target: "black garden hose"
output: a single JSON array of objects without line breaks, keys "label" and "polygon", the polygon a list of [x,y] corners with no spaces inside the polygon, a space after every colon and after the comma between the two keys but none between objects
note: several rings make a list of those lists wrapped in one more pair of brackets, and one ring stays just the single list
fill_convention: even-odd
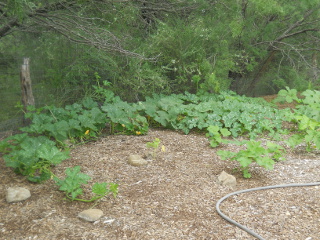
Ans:
[{"label": "black garden hose", "polygon": [[295,187],[300,187],[313,186],[320,185],[320,182],[313,182],[315,183],[295,184],[287,184],[270,186],[260,187],[242,190],[235,192],[229,194],[221,198],[216,204],[216,209],[219,215],[227,221],[235,225],[248,233],[253,236],[260,240],[266,240],[263,238],[259,235],[246,227],[233,220],[220,211],[220,207],[219,207],[222,202],[229,197],[235,195],[248,192],[262,190],[278,188]]}]

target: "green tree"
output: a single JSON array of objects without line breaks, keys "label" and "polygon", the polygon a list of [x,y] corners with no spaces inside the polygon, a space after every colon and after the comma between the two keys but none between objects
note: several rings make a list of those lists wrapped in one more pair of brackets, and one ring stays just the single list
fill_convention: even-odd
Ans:
[{"label": "green tree", "polygon": [[[319,69],[317,64],[319,47],[319,11],[320,5],[317,0],[297,1],[273,0],[268,2],[260,0],[222,1],[200,0],[116,0],[94,0],[90,1],[78,0],[0,0],[0,48],[5,50],[4,54],[11,55],[17,54],[30,56],[33,63],[43,67],[46,82],[61,88],[66,96],[71,96],[66,89],[83,91],[82,95],[91,94],[90,87],[97,82],[95,72],[101,81],[106,80],[113,84],[109,87],[119,95],[131,101],[136,101],[153,92],[168,93],[188,91],[202,93],[206,91],[215,92],[230,89],[242,94],[253,95],[276,92],[285,86],[295,87],[302,90],[307,87],[317,87],[319,83]],[[17,45],[10,45],[15,38]]]},{"label": "green tree", "polygon": [[[318,1],[278,1],[242,0],[235,13],[239,17],[235,17],[231,25],[232,36],[237,39],[239,49],[243,49],[246,53],[258,63],[249,74],[244,73],[238,84],[238,92],[253,95],[257,92],[257,87],[261,87],[261,83],[265,78],[269,80],[268,84],[277,79],[283,79],[286,85],[298,84],[295,79],[301,80],[304,76],[307,83],[306,73],[312,70],[312,54],[316,51],[320,51],[319,42],[319,33],[320,27],[319,22],[320,18],[319,13],[320,5]],[[298,77],[293,79],[288,76],[281,76],[280,72],[294,72]],[[273,74],[273,79],[268,79],[268,73]]]},{"label": "green tree", "polygon": [[[187,1],[172,1],[168,0],[156,1],[147,1],[141,0],[129,1],[121,0],[117,1],[105,0],[82,1],[78,0],[72,1],[54,0],[48,1],[9,0],[0,2],[0,37],[6,49],[6,54],[31,57],[32,64],[38,68],[42,68],[45,82],[44,89],[51,89],[53,85],[71,101],[72,96],[78,96],[90,94],[90,87],[96,83],[95,72],[99,75],[101,80],[106,80],[112,83],[113,90],[133,101],[139,100],[143,94],[154,92],[166,92],[166,78],[162,74],[162,70],[156,67],[153,62],[157,60],[156,56],[145,50],[148,43],[145,44],[145,39],[152,30],[156,28],[156,19],[165,19],[172,15],[182,15],[196,8],[195,3]],[[16,48],[11,45],[13,38],[20,48]],[[52,95],[43,92],[45,96]]]}]

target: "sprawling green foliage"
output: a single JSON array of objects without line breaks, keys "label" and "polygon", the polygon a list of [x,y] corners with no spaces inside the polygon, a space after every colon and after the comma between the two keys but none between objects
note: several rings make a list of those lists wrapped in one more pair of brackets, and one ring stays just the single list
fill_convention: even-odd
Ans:
[{"label": "sprawling green foliage", "polygon": [[47,180],[51,177],[51,167],[60,163],[69,157],[68,151],[61,151],[57,148],[55,143],[44,136],[33,137],[28,135],[25,133],[23,134],[15,135],[6,139],[0,143],[0,151],[8,154],[3,157],[6,163],[6,166],[11,167],[16,171],[14,172],[27,176],[29,181],[36,182],[41,182]]},{"label": "sprawling green foliage", "polygon": [[221,138],[231,135],[235,138],[239,135],[248,134],[250,138],[254,138],[264,133],[268,133],[271,137],[276,137],[278,133],[283,133],[281,124],[289,111],[276,109],[271,105],[264,101],[237,95],[232,92],[225,92],[221,94],[214,94],[198,95],[187,93],[183,94],[161,95],[154,94],[153,97],[147,97],[145,102],[128,103],[115,96],[112,92],[106,89],[97,88],[97,93],[107,99],[100,106],[90,98],[86,98],[79,103],[68,105],[63,108],[59,107],[48,106],[38,109],[30,108],[26,115],[31,121],[30,125],[21,129],[24,133],[20,135],[16,135],[1,142],[0,150],[6,153],[4,157],[7,166],[14,168],[17,172],[27,175],[30,181],[44,181],[52,176],[51,165],[56,165],[68,157],[67,152],[61,152],[56,145],[62,148],[67,147],[70,140],[74,143],[96,138],[100,132],[110,125],[110,134],[131,134],[138,135],[147,133],[150,125],[161,126],[182,131],[187,134],[192,130],[208,130],[208,136],[213,147],[225,142]]},{"label": "sprawling green foliage", "polygon": [[[4,153],[4,158],[7,166],[12,167],[16,172],[27,176],[30,181],[39,182],[45,181],[54,175],[50,168],[68,158],[68,151],[62,151],[57,147],[66,148],[66,140],[79,141],[96,138],[103,129],[110,125],[110,134],[131,134],[135,135],[146,134],[150,126],[154,125],[182,131],[187,134],[192,130],[206,131],[211,146],[215,147],[227,143],[244,145],[248,148],[237,153],[219,150],[218,154],[224,159],[237,160],[240,164],[245,177],[250,177],[249,167],[252,162],[271,170],[276,160],[281,160],[284,153],[284,148],[276,144],[268,142],[265,147],[253,139],[263,135],[277,140],[282,135],[288,133],[282,128],[283,121],[291,121],[298,125],[298,132],[289,138],[288,143],[293,147],[305,141],[308,151],[320,147],[320,135],[319,110],[320,96],[319,91],[306,91],[301,93],[302,98],[298,98],[296,90],[288,88],[279,92],[279,101],[285,100],[289,102],[295,101],[299,103],[293,111],[289,109],[278,110],[272,103],[268,103],[262,99],[252,98],[237,95],[233,92],[223,92],[219,94],[203,94],[199,95],[187,93],[183,94],[161,95],[155,94],[151,97],[147,97],[144,102],[128,103],[117,97],[109,90],[97,88],[97,94],[105,96],[106,100],[99,104],[90,98],[86,98],[82,102],[68,105],[64,108],[49,106],[38,109],[34,109],[25,115],[32,120],[31,125],[20,129],[25,133],[12,136],[0,142],[0,151]],[[82,193],[80,186],[86,178],[81,179],[80,169],[76,168],[67,172],[68,177],[64,180],[60,180],[55,177],[58,184],[70,200],[82,200],[76,197]],[[110,185],[110,190],[101,193],[97,190],[104,188],[98,184],[93,192],[97,195],[91,198],[95,200],[110,192],[116,191],[115,185]],[[251,140],[239,142],[231,139],[240,135],[246,135]],[[147,144],[147,146],[157,149],[160,143],[159,138]],[[74,179],[75,174],[80,179]]]},{"label": "sprawling green foliage", "polygon": [[22,128],[23,131],[34,134],[42,134],[54,138],[57,142],[62,143],[68,139],[74,139],[93,138],[97,136],[96,134],[104,128],[107,121],[106,119],[106,115],[99,109],[98,104],[91,99],[87,98],[80,103],[76,103],[72,105],[68,105],[64,108],[60,108],[51,106],[47,106],[36,110],[29,108],[29,112],[25,116],[31,119],[31,125],[27,127]]},{"label": "sprawling green foliage", "polygon": [[237,160],[239,163],[242,171],[245,178],[250,178],[251,176],[249,169],[251,163],[255,162],[260,166],[265,168],[269,170],[272,170],[276,160],[277,161],[284,160],[282,156],[284,153],[284,148],[277,144],[271,142],[267,142],[266,147],[261,146],[261,141],[244,141],[240,144],[245,144],[247,148],[236,153],[235,152],[220,150],[216,153],[224,160],[228,159],[232,161]]},{"label": "sprawling green foliage", "polygon": [[231,92],[229,93],[223,93],[219,95],[211,94],[203,95],[199,96],[187,93],[183,94],[166,96],[160,95],[155,95],[151,98],[147,98],[145,102],[139,103],[146,115],[150,117],[155,121],[165,127],[182,130],[186,133],[193,129],[205,129],[212,125],[228,129],[234,137],[248,133],[252,139],[264,132],[268,132],[270,135],[275,136],[282,131],[282,122],[288,111],[277,110],[266,102],[262,102],[257,99],[249,98],[242,96],[238,96]]},{"label": "sprawling green foliage", "polygon": [[320,150],[320,92],[315,90],[314,91],[308,90],[301,93],[302,98],[299,98],[297,94],[297,90],[286,87],[286,90],[281,90],[277,99],[277,101],[285,101],[290,103],[294,101],[298,104],[294,110],[294,112],[290,114],[290,121],[291,121],[298,125],[298,132],[293,135],[289,138],[288,142],[291,147],[294,147],[299,144],[304,143],[306,144],[306,150],[310,151],[315,148]]},{"label": "sprawling green foliage", "polygon": [[83,190],[81,186],[88,183],[91,178],[85,174],[80,172],[80,166],[74,166],[76,167],[66,169],[66,177],[62,180],[56,177],[53,178],[58,186],[60,186],[59,190],[64,191],[66,195],[67,199],[80,201],[85,202],[92,202],[97,200],[111,193],[116,197],[118,192],[118,184],[112,183],[95,183],[92,187],[92,191],[93,195],[90,199],[86,199],[78,198],[78,196],[83,194]]}]

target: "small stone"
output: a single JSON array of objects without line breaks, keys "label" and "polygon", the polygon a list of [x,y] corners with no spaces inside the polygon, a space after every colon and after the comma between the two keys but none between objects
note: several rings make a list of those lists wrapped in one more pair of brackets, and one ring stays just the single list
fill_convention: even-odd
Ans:
[{"label": "small stone", "polygon": [[28,189],[20,187],[9,187],[7,190],[6,201],[9,203],[11,203],[23,201],[29,198],[31,195],[30,191]]},{"label": "small stone", "polygon": [[97,220],[102,217],[103,213],[100,209],[88,209],[83,211],[78,214],[78,217],[84,220],[89,222],[93,222]]},{"label": "small stone", "polygon": [[114,219],[108,219],[110,220],[106,220],[102,223],[110,224],[114,222],[116,220]]},{"label": "small stone", "polygon": [[236,178],[232,175],[229,174],[224,171],[223,170],[219,176],[218,175],[218,180],[221,185],[231,187],[235,187],[236,185]]},{"label": "small stone", "polygon": [[128,163],[133,166],[139,166],[146,165],[148,162],[139,155],[130,155],[128,159]]}]

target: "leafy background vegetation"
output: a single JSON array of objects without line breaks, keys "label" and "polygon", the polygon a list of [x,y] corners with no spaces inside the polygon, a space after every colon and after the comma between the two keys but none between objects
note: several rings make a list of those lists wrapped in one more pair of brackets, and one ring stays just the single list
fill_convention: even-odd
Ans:
[{"label": "leafy background vegetation", "polygon": [[[318,65],[319,53],[319,1],[249,0],[238,1],[184,0],[85,1],[79,0],[70,1],[58,0],[43,1],[17,0],[0,0],[0,94],[2,102],[0,110],[0,121],[11,121],[21,108],[19,92],[19,66],[23,57],[31,57],[31,75],[36,102],[25,115],[32,123],[21,129],[22,133],[1,141],[0,147],[7,165],[13,168],[16,172],[27,176],[30,181],[41,182],[53,177],[52,167],[68,158],[68,145],[91,140],[97,137],[106,129],[112,134],[147,134],[149,127],[163,127],[182,131],[186,134],[193,130],[206,132],[212,148],[228,142],[245,145],[247,149],[238,153],[218,152],[222,159],[238,160],[245,177],[250,177],[248,166],[260,156],[262,160],[258,164],[270,170],[275,162],[279,161],[284,153],[283,148],[270,142],[265,146],[252,141],[263,134],[275,141],[288,131],[283,128],[283,121],[295,123],[297,128],[287,142],[291,147],[304,142],[308,151],[319,148],[319,70]],[[69,199],[76,200],[81,191],[81,183],[86,183],[88,179],[79,173],[80,168],[68,169],[66,180],[55,179],[57,183]],[[299,105],[293,112],[287,109],[279,110],[271,103],[251,97],[279,93],[279,101],[295,102]],[[93,188],[96,200],[108,193],[116,194],[116,185],[104,183]],[[233,139],[245,135],[249,140],[240,143]],[[103,192],[99,191],[108,185],[111,189]],[[72,178],[77,174],[83,178]]]},{"label": "leafy background vegetation", "polygon": [[31,57],[31,72],[37,104],[42,105],[49,104],[64,105],[94,94],[91,86],[108,80],[111,89],[116,95],[129,102],[142,101],[153,94],[178,94],[187,91],[191,93],[219,92],[227,90],[231,90],[241,95],[254,96],[274,94],[286,86],[300,91],[319,88],[319,69],[317,64],[319,57],[319,2],[315,0],[301,1],[271,1],[249,0],[237,1],[183,0],[175,1],[169,0],[153,1],[138,0],[132,1],[76,1],[53,0],[49,1],[3,0],[0,4],[0,93],[2,97],[1,120],[9,119],[13,115],[15,103],[19,101],[19,67],[23,57]]}]

